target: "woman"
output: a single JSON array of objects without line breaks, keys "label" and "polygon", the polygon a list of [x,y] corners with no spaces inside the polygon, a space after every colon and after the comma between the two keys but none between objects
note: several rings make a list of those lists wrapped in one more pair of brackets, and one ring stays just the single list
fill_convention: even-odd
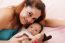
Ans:
[{"label": "woman", "polygon": [[[0,37],[0,40],[8,40],[15,34],[16,34],[21,27],[23,26],[27,27],[26,26],[35,22],[39,22],[43,19],[45,18],[45,10],[44,12],[45,8],[45,5],[44,4],[40,2],[41,3],[33,1],[29,0],[27,0],[22,3],[24,3],[24,8],[22,10],[20,6],[21,6],[21,5],[13,8],[11,9],[6,8],[8,9],[1,9],[1,13],[3,17],[2,16],[0,28],[1,29],[0,32],[2,33]],[[5,38],[4,35],[4,34],[7,34]],[[37,12],[38,12],[38,13],[37,14]],[[23,16],[24,15],[26,16]],[[3,24],[2,25],[2,23],[3,23]],[[9,34],[10,33],[12,34]],[[23,6],[23,5],[22,5],[22,6]]]}]

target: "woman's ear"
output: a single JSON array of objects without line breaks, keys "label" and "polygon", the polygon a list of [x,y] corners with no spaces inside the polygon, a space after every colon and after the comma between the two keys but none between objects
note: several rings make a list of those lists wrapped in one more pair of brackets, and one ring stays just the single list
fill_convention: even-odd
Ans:
[{"label": "woman's ear", "polygon": [[47,36],[45,35],[47,34],[44,34],[44,38],[43,41],[46,41],[52,38],[52,36],[51,35]]}]

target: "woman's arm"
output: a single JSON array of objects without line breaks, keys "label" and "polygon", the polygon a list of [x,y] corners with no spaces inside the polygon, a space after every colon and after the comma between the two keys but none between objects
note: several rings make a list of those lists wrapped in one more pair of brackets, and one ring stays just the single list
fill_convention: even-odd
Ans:
[{"label": "woman's arm", "polygon": [[46,20],[42,20],[40,23],[48,27],[56,27],[61,26],[65,26],[65,21],[56,19],[44,19]]},{"label": "woman's arm", "polygon": [[64,26],[65,26],[65,21],[56,19],[46,19],[45,24],[46,26],[53,27]]}]

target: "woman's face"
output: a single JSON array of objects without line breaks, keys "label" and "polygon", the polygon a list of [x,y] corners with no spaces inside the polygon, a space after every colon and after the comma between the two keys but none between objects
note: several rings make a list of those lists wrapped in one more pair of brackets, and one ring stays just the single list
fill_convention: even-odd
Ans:
[{"label": "woman's face", "polygon": [[37,23],[35,23],[31,25],[26,29],[33,35],[34,35],[38,34],[41,30],[41,26]]},{"label": "woman's face", "polygon": [[20,14],[20,20],[21,24],[26,25],[27,24],[31,24],[32,23],[41,16],[41,11],[38,9],[34,7],[26,6],[28,7],[24,7]]}]

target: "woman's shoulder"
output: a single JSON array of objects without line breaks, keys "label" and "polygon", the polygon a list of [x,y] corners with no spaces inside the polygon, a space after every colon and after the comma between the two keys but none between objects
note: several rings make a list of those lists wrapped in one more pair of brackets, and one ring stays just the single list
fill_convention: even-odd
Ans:
[{"label": "woman's shoulder", "polygon": [[14,10],[14,8],[12,7],[6,7],[4,8],[0,8],[0,15],[1,13],[4,14],[12,14]]},{"label": "woman's shoulder", "polygon": [[4,8],[0,8],[0,28],[8,27],[6,26],[10,24],[13,17],[14,11],[15,10],[11,7],[8,7]]},{"label": "woman's shoulder", "polygon": [[61,26],[65,26],[65,21],[64,20],[52,19],[46,19],[45,22],[46,27],[47,26],[54,27]]}]

